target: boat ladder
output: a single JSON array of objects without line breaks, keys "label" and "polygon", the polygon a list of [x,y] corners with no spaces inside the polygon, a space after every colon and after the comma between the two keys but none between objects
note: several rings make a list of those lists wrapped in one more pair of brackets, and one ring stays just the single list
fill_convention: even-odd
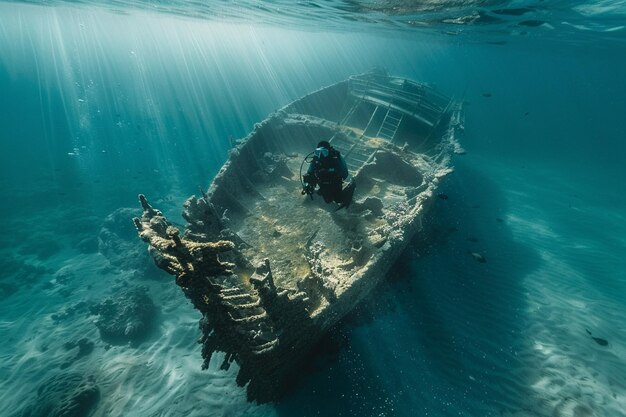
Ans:
[{"label": "boat ladder", "polygon": [[360,142],[352,148],[348,155],[346,159],[346,163],[348,167],[351,172],[355,173],[365,165],[371,158],[375,151],[369,149]]},{"label": "boat ladder", "polygon": [[[375,152],[372,148],[367,147],[363,142],[366,132],[374,119],[377,112],[381,109],[384,111],[385,107],[376,106],[367,124],[359,138],[350,146],[343,153],[350,172],[356,172],[364,165],[371,160]],[[391,141],[393,141],[403,117],[402,113],[391,108],[391,104],[389,104],[382,123],[376,136]]]},{"label": "boat ladder", "polygon": [[403,117],[402,113],[393,109],[390,104],[387,109],[385,116],[376,136],[393,142],[399,126],[401,124]]},{"label": "boat ladder", "polygon": [[354,113],[362,101],[362,97],[360,99],[355,101],[352,106],[344,117],[339,124],[342,125],[348,124],[347,123]]},{"label": "boat ladder", "polygon": [[[379,111],[386,111],[385,115],[376,135],[376,136],[393,142],[394,139],[403,118],[403,113],[393,108],[393,103],[395,99],[395,91],[394,95],[386,106],[376,105],[367,123],[359,137],[352,142],[343,138],[339,138],[336,134],[330,140],[335,148],[339,150],[343,155],[350,172],[355,173],[373,157],[375,150],[365,145],[363,142],[365,135],[375,119],[376,115]],[[342,124],[346,123],[363,100],[364,93],[354,104],[343,120]]]},{"label": "boat ladder", "polygon": [[374,119],[376,114],[380,108],[380,106],[376,106],[369,119],[367,124],[358,138],[353,142],[339,139],[333,136],[333,146],[340,151],[343,155],[350,172],[356,172],[369,160],[374,152],[363,144],[363,139],[366,132]]}]

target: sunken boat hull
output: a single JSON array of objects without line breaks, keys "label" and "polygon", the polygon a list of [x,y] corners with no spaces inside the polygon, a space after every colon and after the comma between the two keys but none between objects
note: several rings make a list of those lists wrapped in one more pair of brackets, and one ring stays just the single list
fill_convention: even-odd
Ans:
[{"label": "sunken boat hull", "polygon": [[[384,74],[371,73],[353,77],[310,94],[284,107],[256,126],[246,138],[238,141],[206,193],[189,198],[184,204],[183,215],[187,223],[183,234],[141,196],[143,216],[134,220],[140,236],[148,244],[150,252],[158,266],[176,277],[176,282],[202,315],[201,323],[204,367],[208,365],[214,352],[226,352],[222,366],[226,368],[235,360],[239,366],[238,383],[246,386],[249,399],[264,402],[278,399],[288,376],[298,370],[303,359],[324,333],[355,307],[383,278],[411,239],[422,227],[422,217],[432,202],[442,177],[451,172],[451,155],[461,150],[455,138],[462,126],[461,106],[425,85]],[[301,194],[300,174],[304,158],[320,140],[328,140],[345,158],[356,186],[353,203],[347,210],[337,211],[318,196],[310,198]]]}]

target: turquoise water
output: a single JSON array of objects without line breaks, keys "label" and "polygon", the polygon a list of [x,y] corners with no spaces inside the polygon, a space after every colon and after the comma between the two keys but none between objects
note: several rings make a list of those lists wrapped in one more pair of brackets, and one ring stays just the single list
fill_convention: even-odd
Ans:
[{"label": "turquoise water", "polygon": [[[180,416],[626,416],[626,163],[626,82],[625,4],[620,1],[572,2],[424,2],[407,10],[405,2],[285,2],[114,2],[0,3],[0,214],[4,221],[0,244],[0,415],[62,415],[59,406],[77,415]],[[236,367],[220,371],[218,359],[202,372],[196,313],[167,274],[155,269],[127,219],[138,212],[137,193],[145,193],[154,205],[179,222],[182,202],[201,187],[206,187],[226,159],[230,137],[241,138],[266,115],[298,97],[376,66],[385,66],[391,73],[434,84],[443,92],[466,102],[466,128],[462,143],[468,154],[454,157],[455,171],[440,188],[450,198],[437,200],[423,230],[374,294],[327,336],[289,394],[277,404],[249,404],[235,381]],[[150,298],[138,336],[130,342],[102,336],[97,321],[107,297],[126,298],[136,287]],[[470,253],[481,253],[488,262],[478,263]]]}]

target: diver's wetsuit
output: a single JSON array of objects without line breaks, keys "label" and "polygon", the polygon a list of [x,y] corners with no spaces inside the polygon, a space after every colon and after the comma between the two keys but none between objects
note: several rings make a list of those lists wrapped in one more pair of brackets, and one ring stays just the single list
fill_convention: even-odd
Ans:
[{"label": "diver's wetsuit", "polygon": [[305,183],[313,187],[319,184],[319,192],[327,204],[333,201],[342,204],[342,188],[343,180],[348,177],[348,169],[345,161],[338,151],[331,147],[329,148],[327,156],[321,156],[315,155],[303,179]]}]

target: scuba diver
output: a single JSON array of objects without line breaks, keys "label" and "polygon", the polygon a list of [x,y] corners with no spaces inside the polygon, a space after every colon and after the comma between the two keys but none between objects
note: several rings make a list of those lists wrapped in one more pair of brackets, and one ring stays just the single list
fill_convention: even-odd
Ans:
[{"label": "scuba diver", "polygon": [[[317,193],[321,195],[326,203],[335,202],[339,204],[338,210],[349,206],[351,202],[355,186],[354,181],[351,181],[347,187],[343,189],[343,180],[348,177],[348,169],[345,161],[340,152],[333,148],[328,141],[320,141],[317,146],[314,152],[308,155],[303,162],[311,162],[306,174],[302,178],[303,194],[310,195],[312,199],[316,186],[319,186]],[[313,159],[309,161],[308,158],[312,154],[314,154]]]}]

